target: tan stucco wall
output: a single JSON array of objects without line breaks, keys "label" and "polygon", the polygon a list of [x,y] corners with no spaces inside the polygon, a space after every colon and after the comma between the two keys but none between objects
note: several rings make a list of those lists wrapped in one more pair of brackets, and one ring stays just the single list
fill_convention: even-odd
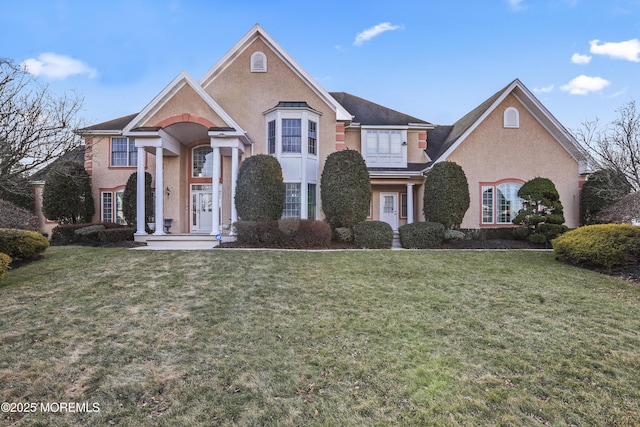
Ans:
[{"label": "tan stucco wall", "polygon": [[[559,192],[563,206],[567,227],[577,227],[579,222],[579,181],[578,164],[570,155],[524,107],[512,94],[482,122],[474,131],[446,160],[457,162],[464,170],[469,184],[470,196],[470,207],[463,220],[462,228],[479,228],[481,224],[481,183],[512,179],[527,181],[536,177],[550,178]],[[503,124],[503,111],[510,106],[517,108],[520,114],[520,127],[516,129],[504,129]]]}]

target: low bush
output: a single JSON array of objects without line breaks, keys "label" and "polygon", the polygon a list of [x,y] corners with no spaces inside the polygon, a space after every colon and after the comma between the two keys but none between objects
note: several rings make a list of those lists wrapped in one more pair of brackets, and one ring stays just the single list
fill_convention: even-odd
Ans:
[{"label": "low bush", "polygon": [[353,229],[349,227],[339,227],[335,229],[335,239],[340,242],[353,242],[354,238]]},{"label": "low bush", "polygon": [[560,259],[576,264],[585,265],[610,269],[614,267],[633,265],[639,264],[640,258],[640,227],[624,224],[601,224],[581,227],[563,234],[552,241],[554,251]]},{"label": "low bush", "polygon": [[450,230],[445,230],[444,235],[444,240],[451,241],[464,240],[466,236],[465,236],[464,232],[462,232],[458,230],[448,229]]},{"label": "low bush", "polygon": [[438,245],[445,239],[445,229],[442,224],[434,222],[415,222],[413,223],[404,225],[399,228],[400,242],[403,248],[412,249],[423,249],[433,247]]},{"label": "low bush", "polygon": [[260,246],[265,246],[283,248],[326,248],[330,246],[331,238],[331,230],[329,225],[322,221],[294,219],[283,219],[277,220],[257,222],[251,221],[239,221],[234,224],[238,243]]},{"label": "low bush", "polygon": [[525,240],[532,233],[528,227],[496,227],[494,228],[470,229],[460,229],[465,233],[465,237],[471,240],[493,240],[497,239],[508,240]]},{"label": "low bush", "polygon": [[0,228],[20,229],[36,231],[38,230],[39,222],[37,217],[33,212],[5,200],[0,200]]},{"label": "low bush", "polygon": [[58,246],[80,243],[83,236],[82,233],[76,235],[76,231],[97,225],[104,227],[104,229],[117,229],[124,228],[123,225],[115,223],[107,223],[93,224],[85,223],[83,224],[65,224],[59,225],[52,230],[51,239],[51,245]]},{"label": "low bush", "polygon": [[37,232],[28,230],[8,229],[0,229],[0,252],[6,254],[16,261],[23,260],[29,260],[34,258],[38,255],[43,253],[49,246],[49,242],[43,235]]},{"label": "low bush", "polygon": [[388,223],[375,220],[373,221],[365,221],[355,224],[353,228],[355,245],[361,248],[370,249],[388,249],[392,247],[393,241],[393,229]]},{"label": "low bush", "polygon": [[4,276],[5,276],[9,269],[10,264],[12,260],[11,257],[3,253],[0,253],[0,280],[2,280]]}]

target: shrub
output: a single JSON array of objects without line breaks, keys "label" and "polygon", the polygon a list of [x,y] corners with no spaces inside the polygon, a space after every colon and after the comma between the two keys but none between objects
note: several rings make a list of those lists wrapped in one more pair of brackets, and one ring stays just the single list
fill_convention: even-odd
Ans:
[{"label": "shrub", "polygon": [[327,157],[321,178],[321,195],[322,209],[325,215],[325,219],[333,229],[340,227],[345,227],[349,228],[360,222],[365,221],[369,213],[372,194],[370,178],[365,161],[360,153],[354,150],[340,150],[332,153]]},{"label": "shrub", "polygon": [[44,252],[49,246],[48,240],[41,234],[35,231],[11,229],[0,229],[0,252],[8,255],[14,260],[29,260]]},{"label": "shrub", "polygon": [[431,222],[415,222],[413,223],[404,225],[399,228],[400,242],[403,248],[414,249],[423,249],[436,246],[444,240],[445,234],[445,228],[441,223]]},{"label": "shrub", "polygon": [[43,213],[47,218],[54,219],[62,223],[81,223],[90,221],[95,212],[94,202],[90,182],[90,177],[82,165],[73,161],[63,161],[54,167],[48,177],[43,190]]},{"label": "shrub", "polygon": [[[130,175],[125,187],[122,198],[122,204],[123,214],[126,222],[130,225],[136,226],[137,216],[137,172],[135,172]],[[154,208],[153,204],[152,183],[152,177],[149,172],[145,172],[145,204],[144,202],[145,212],[144,221],[145,225],[150,222],[153,215]]]},{"label": "shrub", "polygon": [[38,217],[31,211],[18,206],[6,200],[0,200],[0,228],[11,228],[36,231],[39,225]]},{"label": "shrub", "polygon": [[282,220],[262,221],[258,222],[254,221],[240,221],[234,224],[237,237],[237,242],[247,244],[259,246],[266,246],[282,248],[326,248],[330,246],[331,238],[331,230],[328,224],[322,221],[294,219],[280,219]]},{"label": "shrub", "polygon": [[443,224],[446,229],[458,229],[470,204],[469,188],[466,176],[462,168],[454,162],[447,161],[435,164],[426,176],[424,186],[423,211],[426,222],[437,222]]},{"label": "shrub", "polygon": [[371,249],[388,249],[392,247],[394,234],[391,225],[385,222],[376,220],[372,221],[365,221],[355,224],[353,228],[355,245],[362,248]]},{"label": "shrub", "polygon": [[[519,211],[513,221],[513,223],[529,228],[531,232],[528,239],[535,243],[544,243],[551,240],[568,229],[565,227],[556,227],[564,224],[563,208],[559,194],[555,186],[552,181],[546,178],[537,177],[522,185],[517,195],[523,200],[523,207]],[[557,225],[555,226],[545,226],[542,224]],[[543,237],[535,236],[539,235]]]},{"label": "shrub", "polygon": [[92,225],[98,225],[102,226],[106,229],[119,229],[124,227],[123,225],[115,223],[102,223],[98,224],[64,224],[56,226],[52,231],[51,238],[51,245],[58,246],[80,243],[81,235],[76,234],[76,230],[84,229]]},{"label": "shrub", "polygon": [[640,258],[640,227],[633,226],[628,224],[599,224],[595,225],[585,226],[569,231],[553,240],[553,249],[560,258],[572,263],[601,267],[609,269],[613,267],[639,264]]},{"label": "shrub", "polygon": [[8,271],[12,260],[11,257],[3,253],[0,253],[0,279],[1,281]]},{"label": "shrub", "polygon": [[235,194],[235,202],[239,218],[243,221],[266,221],[280,219],[284,208],[285,188],[281,166],[274,156],[259,154],[250,157],[243,161],[239,169]]},{"label": "shrub", "polygon": [[449,230],[445,230],[444,235],[444,240],[451,241],[460,240],[464,240],[466,236],[465,236],[464,232],[457,230],[447,229]]},{"label": "shrub", "polygon": [[353,242],[354,238],[353,229],[349,227],[337,227],[335,230],[335,237],[337,241],[344,242]]},{"label": "shrub", "polygon": [[27,210],[33,213],[33,204],[34,198],[32,188],[32,184],[29,178],[23,175],[18,175],[13,177],[0,180],[0,200],[4,200],[12,203],[17,206]]},{"label": "shrub", "polygon": [[620,200],[631,192],[632,188],[628,181],[623,175],[612,170],[603,169],[593,173],[583,185],[580,197],[580,215],[582,224],[588,225],[603,222],[597,217],[603,210]]}]

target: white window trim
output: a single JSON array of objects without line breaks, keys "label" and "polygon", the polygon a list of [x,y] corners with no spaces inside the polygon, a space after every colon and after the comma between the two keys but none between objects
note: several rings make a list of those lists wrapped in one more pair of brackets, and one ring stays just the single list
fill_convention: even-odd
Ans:
[{"label": "white window trim", "polygon": [[251,73],[267,73],[267,58],[265,54],[261,51],[257,51],[252,54],[251,59]]},{"label": "white window trim", "polygon": [[[510,221],[506,222],[498,222],[499,209],[497,197],[498,193],[498,187],[509,184],[516,184],[522,186],[523,184],[517,181],[507,181],[502,181],[494,184],[482,185],[481,190],[480,196],[481,222],[482,225],[497,225],[501,226],[514,224]],[[483,197],[486,190],[492,189],[492,217],[490,222],[485,221],[483,209],[484,203]]]},{"label": "white window trim", "polygon": [[[361,138],[361,152],[368,167],[407,167],[407,145],[408,137],[406,128],[388,128],[376,126],[377,127],[362,127]],[[367,136],[369,132],[382,132],[380,131],[399,132],[400,134],[401,144],[400,161],[380,161],[381,153],[373,154],[370,155],[367,151]],[[392,156],[390,152],[388,156]],[[383,155],[387,153],[382,153]]]},{"label": "white window trim", "polygon": [[[519,111],[514,107],[509,107],[504,111],[503,120],[503,128],[520,128]],[[513,119],[510,118],[513,113]]]},{"label": "white window trim", "polygon": [[[120,136],[110,137],[109,144],[109,166],[115,168],[131,168],[137,166],[137,158],[135,162],[130,162],[130,157],[132,152],[135,152],[137,157],[137,149],[135,147],[135,143],[133,138],[126,137]],[[113,161],[113,155],[114,151],[113,149],[114,143],[114,139],[125,139],[127,147],[127,159],[125,165],[115,165]],[[130,149],[133,142],[134,148]]]}]

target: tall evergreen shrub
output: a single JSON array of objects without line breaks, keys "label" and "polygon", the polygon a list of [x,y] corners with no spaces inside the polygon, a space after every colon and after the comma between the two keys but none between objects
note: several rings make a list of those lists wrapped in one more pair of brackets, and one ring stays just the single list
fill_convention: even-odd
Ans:
[{"label": "tall evergreen shrub", "polygon": [[522,185],[517,195],[523,200],[523,206],[513,220],[513,223],[527,227],[532,231],[528,238],[535,243],[543,243],[551,240],[569,229],[562,224],[566,221],[563,215],[563,208],[558,191],[552,181],[547,178],[537,177]]},{"label": "tall evergreen shrub", "polygon": [[426,176],[424,186],[423,211],[426,222],[436,222],[441,224],[447,229],[459,229],[465,214],[470,205],[470,199],[468,183],[466,176],[461,166],[454,162],[445,161],[435,164]]},{"label": "tall evergreen shrub", "polygon": [[276,158],[269,155],[259,154],[250,157],[243,161],[239,169],[235,195],[235,201],[239,219],[243,221],[262,221],[277,220],[281,218],[284,209],[285,193],[285,188],[281,166]]},{"label": "tall evergreen shrub", "polygon": [[[130,176],[126,184],[123,194],[123,214],[126,222],[130,225],[136,225],[137,217],[137,172],[133,172]],[[153,218],[153,210],[152,177],[150,173],[145,172],[145,224],[151,221],[152,216]]]},{"label": "tall evergreen shrub", "polygon": [[49,174],[43,190],[43,214],[47,218],[56,220],[61,223],[81,223],[90,222],[95,210],[89,176],[82,164],[72,161],[65,161],[57,165]]}]

